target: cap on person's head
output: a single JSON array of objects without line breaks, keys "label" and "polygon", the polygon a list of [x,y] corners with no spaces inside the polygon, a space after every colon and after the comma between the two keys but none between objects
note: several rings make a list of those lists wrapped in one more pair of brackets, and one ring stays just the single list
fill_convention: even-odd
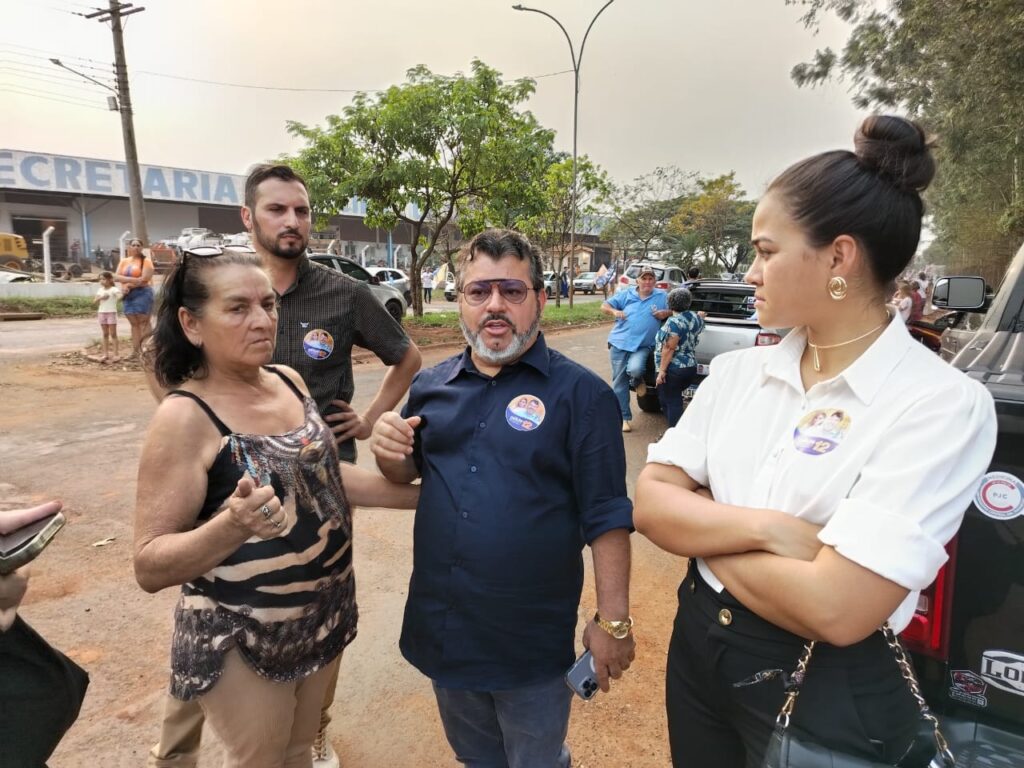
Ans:
[{"label": "cap on person's head", "polygon": [[648,274],[652,276],[656,277],[656,273],[653,267],[647,266],[642,266],[638,274],[638,278]]}]

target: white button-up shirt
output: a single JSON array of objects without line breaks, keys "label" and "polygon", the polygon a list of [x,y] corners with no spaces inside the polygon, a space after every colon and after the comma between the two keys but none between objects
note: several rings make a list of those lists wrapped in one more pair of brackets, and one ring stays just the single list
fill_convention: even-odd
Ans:
[{"label": "white button-up shirt", "polygon": [[[779,345],[730,352],[714,358],[709,378],[702,384],[677,426],[648,448],[648,462],[677,466],[724,504],[780,510],[823,527],[817,538],[843,556],[911,591],[889,620],[894,632],[902,631],[913,616],[920,590],[928,586],[947,559],[944,546],[955,534],[994,452],[997,427],[993,399],[983,386],[952,367],[911,338],[898,314],[875,342],[837,377],[803,389],[799,362],[807,341],[803,329],[790,333]],[[724,588],[704,562],[697,560],[701,575],[716,591]]]}]

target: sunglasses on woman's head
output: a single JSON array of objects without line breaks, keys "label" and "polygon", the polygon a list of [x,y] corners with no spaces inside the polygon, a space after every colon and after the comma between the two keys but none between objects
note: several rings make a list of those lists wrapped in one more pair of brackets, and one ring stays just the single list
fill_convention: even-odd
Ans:
[{"label": "sunglasses on woman's head", "polygon": [[494,279],[468,282],[461,291],[469,305],[476,306],[484,303],[492,296],[494,287],[497,287],[500,294],[506,301],[515,304],[523,303],[531,289],[524,281],[515,279]]},{"label": "sunglasses on woman's head", "polygon": [[197,246],[189,248],[183,249],[182,253],[182,257],[189,256],[204,258],[219,256],[225,252],[223,248],[219,246]]}]

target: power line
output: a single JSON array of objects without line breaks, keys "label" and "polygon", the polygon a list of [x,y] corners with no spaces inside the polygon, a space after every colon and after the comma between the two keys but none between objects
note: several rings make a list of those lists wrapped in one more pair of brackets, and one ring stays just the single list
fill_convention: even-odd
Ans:
[{"label": "power line", "polygon": [[[136,69],[135,74],[139,74],[188,82],[192,82],[223,87],[228,87],[252,90],[263,90],[289,92],[324,93],[375,93],[382,92],[387,89],[361,88],[311,88],[240,83],[192,77],[163,72]],[[70,61],[88,62],[75,65],[107,73],[111,72],[111,66],[92,66],[88,64],[104,64],[94,59],[67,55],[57,52],[9,43],[0,43],[0,52],[6,47],[19,48],[57,56]],[[573,73],[572,69],[527,76],[531,79],[541,79]],[[44,60],[49,56],[25,54],[13,50],[8,53]]]},{"label": "power line", "polygon": [[[86,62],[95,65],[102,65],[105,71],[109,71],[111,64],[86,57],[82,57],[58,52],[51,50],[43,49],[7,42],[0,42],[0,49],[9,48],[31,51],[37,54],[43,54],[42,56],[36,55],[32,58],[48,59],[51,56],[57,56],[61,58],[82,62]],[[20,54],[16,51],[9,51],[13,53],[20,55],[30,56],[30,54]],[[80,64],[84,67],[87,64]]]},{"label": "power line", "polygon": [[[256,90],[265,90],[291,92],[326,93],[374,93],[381,92],[387,89],[367,89],[347,88],[343,89],[294,87],[247,84],[204,79],[145,70],[137,70],[136,74],[220,86]],[[530,77],[536,79],[556,76],[573,72],[575,70],[565,70]]]},{"label": "power line", "polygon": [[8,88],[18,89],[26,93],[47,95],[83,105],[95,106],[100,108],[97,102],[91,101],[85,97],[72,94],[58,93],[52,91],[21,84],[17,83],[12,83],[6,80],[0,80],[0,84]]},{"label": "power line", "polygon": [[0,58],[0,66],[11,70],[25,73],[61,79],[78,82],[81,79],[61,74],[52,64],[50,66],[34,65],[23,62]]},{"label": "power line", "polygon": [[[51,56],[38,56],[11,50],[6,50],[0,47],[0,54],[7,56],[14,56],[29,59],[28,61],[17,61],[26,66],[33,66],[48,69],[52,67],[52,59],[58,57],[58,53]],[[113,65],[109,64],[105,66],[95,66],[73,58],[62,57],[78,68],[85,69],[106,74],[110,74],[113,69]],[[46,64],[40,64],[34,62],[46,62]]]},{"label": "power line", "polygon": [[6,74],[19,80],[31,80],[44,83],[53,87],[59,87],[77,90],[85,92],[91,95],[97,95],[95,89],[82,84],[80,80],[52,78],[44,75],[40,75],[33,73],[23,73],[4,66],[0,66],[0,73]]},{"label": "power line", "polygon": [[[147,75],[164,78],[220,86],[256,90],[267,90],[293,92],[347,93],[358,93],[362,89],[337,89],[270,86],[238,83],[210,80],[137,69],[136,74]],[[379,89],[366,89],[373,92]]]},{"label": "power line", "polygon": [[81,101],[74,101],[66,99],[58,98],[48,95],[44,92],[8,87],[7,83],[0,83],[0,92],[4,92],[52,101],[85,108],[96,109],[102,111],[107,111],[106,108],[94,105]]}]

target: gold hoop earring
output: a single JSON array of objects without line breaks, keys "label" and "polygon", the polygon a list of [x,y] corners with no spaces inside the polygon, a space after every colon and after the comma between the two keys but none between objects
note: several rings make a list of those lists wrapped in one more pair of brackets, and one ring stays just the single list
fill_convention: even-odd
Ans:
[{"label": "gold hoop earring", "polygon": [[839,276],[835,276],[829,280],[827,286],[829,294],[833,300],[840,301],[846,297],[848,289],[847,283],[843,277]]}]

